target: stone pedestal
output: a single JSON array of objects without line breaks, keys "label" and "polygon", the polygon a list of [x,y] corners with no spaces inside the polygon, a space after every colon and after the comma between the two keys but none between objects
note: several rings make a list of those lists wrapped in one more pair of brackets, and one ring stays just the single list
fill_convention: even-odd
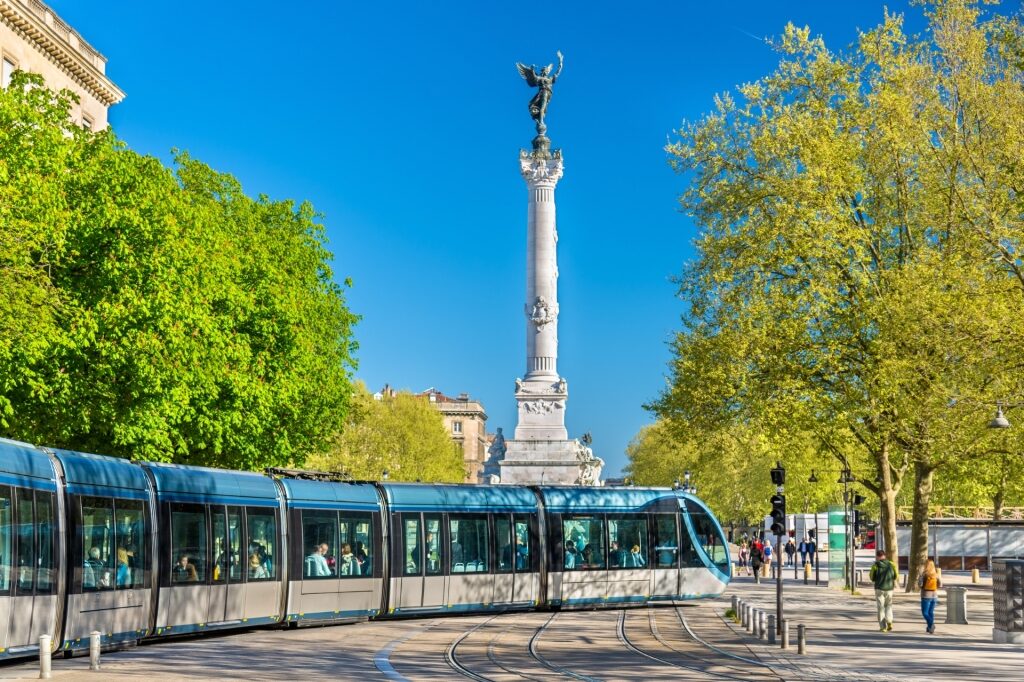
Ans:
[{"label": "stone pedestal", "polygon": [[594,457],[590,448],[576,440],[569,440],[565,424],[565,411],[568,398],[567,382],[559,376],[557,369],[558,348],[557,243],[555,188],[563,173],[561,151],[549,149],[550,142],[539,145],[535,139],[533,151],[520,153],[520,168],[527,185],[528,203],[526,290],[526,372],[524,378],[516,380],[515,395],[518,406],[518,420],[513,440],[507,441],[507,449],[501,462],[500,482],[508,484],[567,484],[598,485],[602,461]]}]

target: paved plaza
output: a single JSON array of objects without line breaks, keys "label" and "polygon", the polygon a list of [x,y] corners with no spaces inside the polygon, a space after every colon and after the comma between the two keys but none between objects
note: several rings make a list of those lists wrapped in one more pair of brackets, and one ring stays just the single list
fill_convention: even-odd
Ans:
[{"label": "paved plaza", "polygon": [[[946,585],[967,585],[970,625],[946,625],[944,600],[937,611],[938,633],[926,635],[916,594],[897,594],[894,632],[878,632],[870,586],[862,586],[860,596],[792,579],[790,572],[785,586],[787,617],[793,629],[790,651],[760,641],[724,617],[733,594],[771,610],[775,602],[774,583],[738,576],[720,599],[671,606],[617,610],[545,612],[390,621],[297,630],[263,630],[161,643],[103,655],[101,673],[88,672],[88,659],[53,660],[55,680],[281,679],[496,680],[642,680],[650,681],[727,679],[790,680],[1020,680],[1024,654],[1020,647],[991,643],[992,609],[990,584],[971,585],[969,575],[946,574]],[[33,662],[0,668],[0,679],[36,679],[39,671]],[[808,652],[803,657],[796,652],[795,624],[808,626]]]}]

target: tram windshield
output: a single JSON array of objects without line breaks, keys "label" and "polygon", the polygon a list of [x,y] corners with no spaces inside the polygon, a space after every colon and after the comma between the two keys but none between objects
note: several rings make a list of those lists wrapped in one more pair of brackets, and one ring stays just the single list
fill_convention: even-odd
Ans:
[{"label": "tram windshield", "polygon": [[686,509],[696,536],[694,539],[695,543],[700,545],[711,560],[723,573],[729,575],[729,552],[724,538],[707,510],[698,503],[689,499],[685,500]]}]

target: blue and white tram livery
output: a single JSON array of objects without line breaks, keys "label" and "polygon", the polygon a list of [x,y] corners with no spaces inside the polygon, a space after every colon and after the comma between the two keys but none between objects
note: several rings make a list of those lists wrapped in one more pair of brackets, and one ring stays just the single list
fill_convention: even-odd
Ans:
[{"label": "blue and white tram livery", "polygon": [[238,628],[322,625],[377,618],[554,608],[595,608],[712,597],[723,593],[731,577],[728,546],[720,525],[704,504],[694,496],[667,489],[396,484],[329,480],[330,476],[278,470],[265,474],[151,463],[46,448],[0,439],[0,660],[36,654],[40,635],[51,634],[54,648],[70,655],[88,650],[90,631],[101,631],[103,647],[129,645],[143,639]]},{"label": "blue and white tram livery", "polygon": [[724,591],[731,577],[731,565],[724,533],[712,514],[696,497],[677,491],[660,489],[622,488],[543,487],[538,489],[543,498],[550,542],[547,563],[547,606],[586,607],[692,599],[716,596]]}]

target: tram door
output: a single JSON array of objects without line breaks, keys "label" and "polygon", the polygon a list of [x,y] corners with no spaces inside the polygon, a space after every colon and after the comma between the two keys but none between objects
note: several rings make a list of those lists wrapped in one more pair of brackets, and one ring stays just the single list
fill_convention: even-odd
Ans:
[{"label": "tram door", "polygon": [[493,603],[497,605],[510,603],[513,599],[514,586],[515,546],[512,534],[511,517],[507,514],[494,514],[494,546],[496,550],[494,584]]},{"label": "tram door", "polygon": [[658,513],[652,515],[654,519],[654,569],[652,573],[651,595],[681,595],[681,573],[679,569],[679,524],[681,520],[679,514],[671,513]]},{"label": "tram door", "polygon": [[212,571],[207,621],[211,623],[240,620],[244,617],[245,605],[245,586],[242,573],[249,557],[242,555],[242,516],[240,507],[211,506],[211,536],[214,561]]},{"label": "tram door", "polygon": [[403,513],[400,517],[401,558],[395,572],[400,576],[397,603],[398,609],[412,609],[443,606],[445,602],[445,581],[444,568],[447,556],[442,533],[441,515],[435,514]]},{"label": "tram door", "polygon": [[447,554],[442,535],[442,519],[440,514],[424,514],[425,542],[424,574],[422,603],[422,607],[439,607],[445,604],[446,581],[444,568]]},{"label": "tram door", "polygon": [[[0,504],[7,506],[0,513],[5,516],[3,527],[14,531],[1,540],[7,546],[0,548],[5,554],[3,562],[4,575],[2,580],[10,590],[9,611],[6,615],[9,619],[6,648],[11,649],[37,644],[39,635],[52,634],[55,628],[56,602],[53,563],[53,512],[54,498],[51,493],[15,487],[16,499],[12,516],[9,488],[4,487],[0,493]],[[8,557],[14,560],[8,565]]]},{"label": "tram door", "polygon": [[513,547],[512,560],[514,571],[514,583],[511,601],[515,603],[538,601],[539,596],[539,588],[540,576],[534,569],[532,538],[530,527],[530,517],[521,515],[514,515],[512,547]]}]

